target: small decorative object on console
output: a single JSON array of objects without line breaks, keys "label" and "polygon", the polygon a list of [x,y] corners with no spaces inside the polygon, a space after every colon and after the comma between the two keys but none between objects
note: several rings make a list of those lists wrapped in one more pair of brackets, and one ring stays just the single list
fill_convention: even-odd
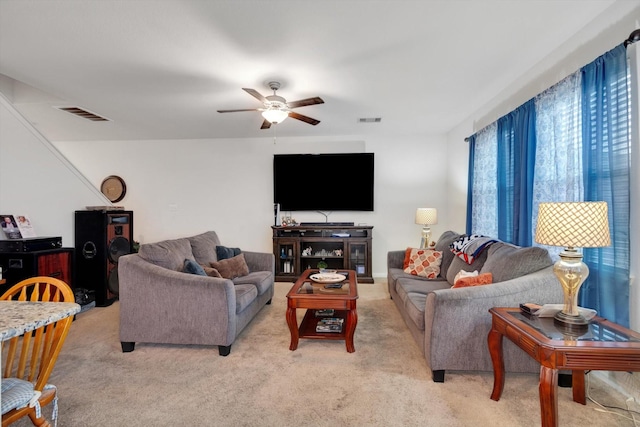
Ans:
[{"label": "small decorative object on console", "polygon": [[283,227],[284,226],[297,226],[298,224],[298,222],[293,218],[289,216],[283,216],[281,222]]},{"label": "small decorative object on console", "polygon": [[125,197],[126,193],[126,186],[125,181],[120,177],[115,175],[111,175],[106,177],[101,184],[100,190],[111,202],[115,203],[121,201]]}]

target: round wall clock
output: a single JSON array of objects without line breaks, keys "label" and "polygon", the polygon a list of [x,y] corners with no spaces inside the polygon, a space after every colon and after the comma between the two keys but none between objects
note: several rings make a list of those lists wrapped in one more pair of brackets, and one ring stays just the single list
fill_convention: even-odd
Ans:
[{"label": "round wall clock", "polygon": [[103,194],[113,203],[121,201],[124,197],[126,193],[126,185],[124,181],[120,176],[112,175],[105,178],[102,183],[100,189]]}]

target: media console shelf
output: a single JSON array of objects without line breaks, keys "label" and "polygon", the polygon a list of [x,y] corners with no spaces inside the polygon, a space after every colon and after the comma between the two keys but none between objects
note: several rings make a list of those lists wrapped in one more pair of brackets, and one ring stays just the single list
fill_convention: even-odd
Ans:
[{"label": "media console shelf", "polygon": [[354,270],[357,274],[358,283],[373,283],[371,260],[372,244],[372,226],[334,225],[308,225],[304,224],[299,226],[272,226],[273,234],[273,252],[276,259],[276,266],[275,281],[295,281],[306,268],[319,268],[318,264],[322,262],[326,263],[326,268],[340,270]]}]

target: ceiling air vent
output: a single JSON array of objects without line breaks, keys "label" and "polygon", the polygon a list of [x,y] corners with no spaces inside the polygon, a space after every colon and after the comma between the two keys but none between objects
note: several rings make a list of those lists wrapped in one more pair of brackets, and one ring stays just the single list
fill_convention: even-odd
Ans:
[{"label": "ceiling air vent", "polygon": [[77,107],[54,107],[58,109],[88,120],[95,121],[111,121],[108,119],[91,112],[81,108]]},{"label": "ceiling air vent", "polygon": [[376,117],[372,118],[359,118],[359,123],[377,123],[381,122],[381,117]]}]

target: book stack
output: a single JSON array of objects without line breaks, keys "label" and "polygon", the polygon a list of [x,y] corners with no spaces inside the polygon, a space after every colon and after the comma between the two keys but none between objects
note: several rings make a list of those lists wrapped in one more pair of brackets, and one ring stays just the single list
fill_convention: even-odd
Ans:
[{"label": "book stack", "polygon": [[316,332],[329,333],[338,333],[342,332],[342,328],[344,320],[343,318],[324,318],[319,320],[316,327]]}]

